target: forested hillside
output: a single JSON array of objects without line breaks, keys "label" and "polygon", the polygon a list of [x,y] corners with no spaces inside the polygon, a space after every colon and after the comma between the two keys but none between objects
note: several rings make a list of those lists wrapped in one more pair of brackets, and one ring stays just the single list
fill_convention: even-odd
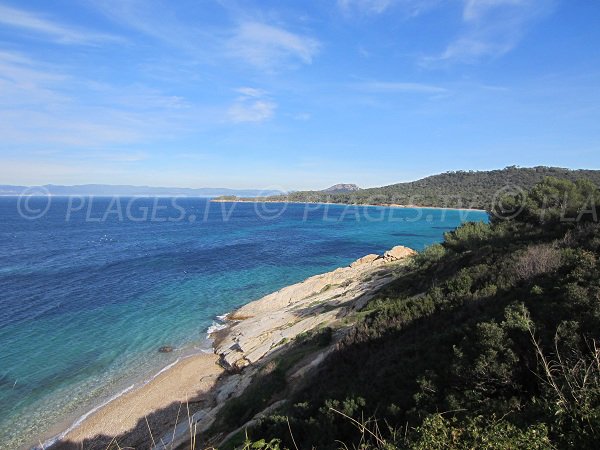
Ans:
[{"label": "forested hillside", "polygon": [[600,186],[600,170],[572,170],[550,167],[521,168],[513,166],[501,170],[483,171],[465,171],[449,172],[424,178],[417,181],[397,184],[376,188],[363,189],[351,192],[333,193],[318,191],[302,191],[283,195],[261,198],[268,201],[325,202],[359,204],[394,204],[445,207],[490,209],[494,200],[511,189],[517,188],[527,190],[547,176],[573,181],[585,178]]},{"label": "forested hillside", "polygon": [[[263,377],[245,406],[241,401],[224,422],[232,429],[247,421],[249,408],[260,409],[275,400],[286,399],[285,403],[248,429],[248,440],[257,448],[380,449],[564,448],[595,449],[600,441],[600,231],[598,219],[600,196],[593,182],[570,182],[549,178],[534,187],[514,218],[512,211],[496,210],[490,224],[470,223],[446,234],[445,241],[416,256],[404,274],[359,312],[353,325],[308,383],[296,390],[288,392],[279,366]],[[312,340],[331,339],[336,330],[324,330]],[[503,204],[510,205],[523,199],[509,197]],[[450,173],[437,179],[457,179]]]}]

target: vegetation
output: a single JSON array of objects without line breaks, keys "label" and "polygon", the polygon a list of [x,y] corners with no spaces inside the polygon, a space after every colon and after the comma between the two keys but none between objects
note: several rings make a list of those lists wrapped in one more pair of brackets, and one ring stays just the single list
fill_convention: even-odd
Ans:
[{"label": "vegetation", "polygon": [[600,437],[600,231],[597,216],[600,197],[593,183],[546,179],[533,187],[525,202],[519,195],[503,199],[490,224],[470,223],[446,234],[444,243],[432,246],[415,258],[404,274],[368,304],[355,324],[308,382],[286,397],[289,401],[249,429],[244,448],[319,448],[402,449],[597,448]]},{"label": "vegetation", "polygon": [[394,204],[462,208],[476,208],[490,210],[501,194],[514,189],[527,191],[546,177],[550,176],[568,181],[574,181],[585,178],[591,181],[594,186],[600,186],[600,171],[592,170],[572,170],[542,166],[531,168],[522,168],[511,166],[501,170],[485,171],[463,171],[449,172],[424,178],[414,182],[400,183],[382,187],[345,192],[307,191],[294,192],[289,194],[249,199],[255,201],[328,202],[350,204]]},{"label": "vegetation", "polygon": [[[275,401],[285,398],[289,392],[289,388],[286,377],[286,373],[306,356],[329,345],[332,339],[332,328],[325,327],[320,329],[299,335],[294,342],[289,344],[285,352],[265,365],[254,378],[251,383],[244,391],[242,395],[228,401],[218,415],[215,425],[211,429],[210,434],[225,433],[230,432],[243,425]],[[226,450],[242,442],[241,432],[227,445],[221,449]]]}]

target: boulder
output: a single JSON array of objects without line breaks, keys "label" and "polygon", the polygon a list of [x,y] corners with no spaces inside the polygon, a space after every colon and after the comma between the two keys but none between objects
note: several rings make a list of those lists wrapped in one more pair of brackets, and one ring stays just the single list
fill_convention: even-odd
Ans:
[{"label": "boulder", "polygon": [[417,253],[415,251],[407,247],[399,245],[401,246],[396,246],[389,250],[384,253],[384,258],[390,261],[399,260],[415,254]]}]

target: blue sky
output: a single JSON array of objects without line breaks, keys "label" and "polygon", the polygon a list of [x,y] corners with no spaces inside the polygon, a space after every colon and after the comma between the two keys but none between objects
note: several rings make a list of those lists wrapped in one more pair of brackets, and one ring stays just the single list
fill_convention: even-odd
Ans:
[{"label": "blue sky", "polygon": [[367,187],[411,180],[448,170],[500,168],[509,165],[556,165],[568,168],[600,168],[600,2],[593,0],[466,0],[162,1],[146,0],[0,1],[0,184],[83,183],[142,184],[165,186],[304,189],[325,187],[341,181]]}]

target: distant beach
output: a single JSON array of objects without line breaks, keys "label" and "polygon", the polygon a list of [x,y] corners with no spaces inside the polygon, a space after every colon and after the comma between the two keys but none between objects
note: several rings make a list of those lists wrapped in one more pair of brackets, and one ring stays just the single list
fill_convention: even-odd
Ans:
[{"label": "distant beach", "polygon": [[467,211],[488,212],[484,209],[470,208],[457,208],[428,206],[412,205],[392,204],[359,204],[345,203],[323,202],[314,202],[292,201],[270,200],[238,199],[220,199],[216,198],[209,201],[219,203],[267,203],[300,204],[307,204],[329,205],[344,206],[367,207],[403,208],[412,209],[426,209],[439,210],[462,211]]}]

